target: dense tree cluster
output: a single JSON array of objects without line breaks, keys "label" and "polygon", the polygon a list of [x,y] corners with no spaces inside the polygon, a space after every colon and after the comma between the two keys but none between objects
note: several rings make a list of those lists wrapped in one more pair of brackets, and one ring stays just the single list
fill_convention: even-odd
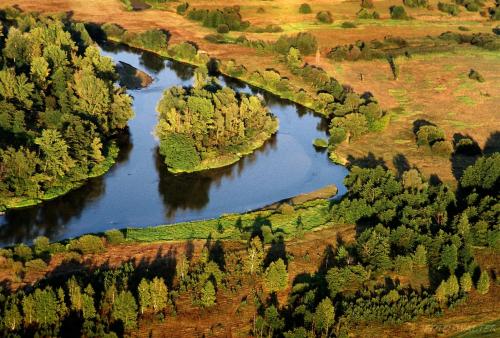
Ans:
[{"label": "dense tree cluster", "polygon": [[166,91],[158,105],[159,122],[155,131],[160,140],[160,153],[165,156],[165,162],[172,171],[192,171],[204,169],[203,163],[209,163],[225,157],[249,152],[255,147],[259,146],[277,130],[278,122],[270,113],[258,97],[239,94],[228,87],[222,88],[215,84],[205,84],[204,79],[199,79],[193,88],[174,87]]},{"label": "dense tree cluster", "polygon": [[[333,219],[341,223],[357,224],[359,229],[356,242],[348,245],[341,245],[325,255],[322,268],[312,275],[303,275],[295,281],[287,304],[274,316],[285,323],[277,329],[286,337],[320,336],[333,329],[336,336],[345,334],[358,324],[374,322],[396,324],[414,320],[423,315],[437,315],[446,307],[461,301],[474,287],[480,295],[488,293],[490,280],[487,270],[480,269],[472,253],[472,245],[489,245],[498,250],[500,246],[499,209],[500,155],[496,153],[489,157],[484,157],[465,171],[456,194],[444,184],[426,182],[416,169],[405,171],[399,179],[391,172],[380,167],[369,169],[354,167],[344,182],[349,191],[340,203],[334,204],[331,210]],[[397,274],[410,276],[414,273],[423,273],[424,269],[428,271],[430,286],[417,290],[394,282],[387,283],[387,274],[392,270]],[[262,306],[273,311],[274,303]],[[385,276],[386,282],[381,282]]]},{"label": "dense tree cluster", "polygon": [[212,10],[206,9],[199,9],[193,8],[187,12],[186,16],[190,19],[197,21],[201,21],[204,26],[207,27],[217,28],[222,25],[226,25],[229,30],[237,31],[244,30],[250,26],[250,23],[247,21],[243,21],[240,12],[239,6],[233,6],[231,7],[226,7],[222,9],[216,9]]},{"label": "dense tree cluster", "polygon": [[4,33],[0,39],[1,53],[0,88],[0,199],[19,198],[37,198],[46,195],[56,195],[67,190],[89,176],[102,174],[116,155],[116,148],[111,147],[111,140],[114,135],[125,128],[133,113],[131,109],[131,98],[113,84],[117,78],[112,60],[101,56],[98,49],[93,43],[83,24],[76,24],[53,17],[44,17],[33,14],[24,14],[10,8],[1,14]]}]

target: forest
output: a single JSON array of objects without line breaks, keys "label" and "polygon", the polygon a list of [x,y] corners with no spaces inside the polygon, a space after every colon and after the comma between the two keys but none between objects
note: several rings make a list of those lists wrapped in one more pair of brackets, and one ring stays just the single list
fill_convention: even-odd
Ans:
[{"label": "forest", "polygon": [[12,14],[7,10],[1,13],[3,34],[0,38],[1,53],[0,94],[0,208],[23,206],[43,199],[54,198],[81,184],[87,178],[103,174],[113,163],[118,151],[115,139],[121,133],[126,132],[127,122],[134,115],[131,106],[132,99],[123,89],[116,86],[117,75],[112,60],[101,56],[99,50],[90,37],[82,23],[75,23],[55,17],[44,17],[33,14]]},{"label": "forest", "polygon": [[[327,218],[336,224],[353,223],[357,228],[355,241],[342,241],[335,247],[326,248],[316,272],[299,274],[290,282],[288,268],[298,258],[288,251],[282,230],[258,216],[253,224],[240,225],[240,236],[246,243],[242,249],[234,250],[230,241],[215,240],[209,236],[199,253],[181,250],[157,257],[158,261],[129,262],[112,267],[91,268],[83,264],[78,265],[80,255],[103,254],[112,247],[132,241],[123,232],[112,230],[103,237],[88,235],[69,241],[66,247],[40,237],[32,247],[20,245],[12,249],[2,249],[1,257],[31,270],[53,256],[66,252],[66,263],[78,272],[70,277],[66,274],[52,274],[36,283],[33,287],[2,293],[2,335],[114,336],[132,333],[140,327],[147,328],[176,320],[177,313],[186,302],[204,312],[216,307],[222,295],[243,297],[241,312],[249,307],[255,311],[248,334],[258,337],[276,336],[291,337],[333,336],[344,337],[354,328],[371,323],[398,324],[415,320],[423,316],[437,316],[447,309],[463,303],[471,292],[487,295],[493,278],[475,259],[474,248],[486,246],[498,251],[500,241],[498,191],[500,180],[500,155],[483,156],[465,171],[457,191],[442,183],[424,179],[416,169],[410,169],[397,175],[381,167],[371,168],[353,167],[345,182],[349,192],[342,200],[327,207]],[[279,209],[277,213],[294,220],[296,240],[304,237],[303,227],[311,220],[298,206]],[[415,274],[427,276],[428,280],[418,287],[404,282],[404,278]],[[290,289],[285,303],[278,302],[278,294]],[[229,229],[238,224],[228,224]]]},{"label": "forest", "polygon": [[250,153],[261,145],[278,130],[278,120],[269,111],[259,97],[237,93],[228,87],[221,88],[216,82],[206,80],[203,71],[197,70],[194,86],[186,88],[174,87],[165,91],[157,107],[159,114],[159,121],[155,131],[160,141],[160,152],[165,158],[165,162],[172,172],[191,172],[228,165],[236,161],[243,155]]}]

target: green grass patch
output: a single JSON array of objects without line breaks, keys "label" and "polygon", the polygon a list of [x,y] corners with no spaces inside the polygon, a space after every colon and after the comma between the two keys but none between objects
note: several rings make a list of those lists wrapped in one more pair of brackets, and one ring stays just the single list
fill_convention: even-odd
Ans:
[{"label": "green grass patch", "polygon": [[303,231],[308,231],[328,225],[331,219],[328,200],[315,200],[296,206],[292,213],[283,213],[273,210],[258,211],[240,214],[231,214],[223,215],[215,219],[197,221],[143,228],[129,228],[125,230],[125,236],[127,241],[136,242],[153,242],[160,241],[206,239],[210,237],[211,239],[244,240],[250,237],[253,233],[257,233],[262,226],[270,226],[274,234],[282,234],[285,239],[293,238],[297,231],[299,218],[301,221]]},{"label": "green grass patch", "polygon": [[471,97],[467,96],[463,95],[465,96],[459,96],[458,99],[461,103],[472,106],[476,104],[474,100]]}]

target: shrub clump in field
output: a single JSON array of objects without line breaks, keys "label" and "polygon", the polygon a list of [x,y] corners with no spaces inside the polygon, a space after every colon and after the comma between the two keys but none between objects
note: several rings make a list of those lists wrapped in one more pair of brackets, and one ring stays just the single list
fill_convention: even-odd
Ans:
[{"label": "shrub clump in field", "polygon": [[219,26],[218,24],[216,31],[217,29],[217,32],[222,34],[227,33],[230,31],[229,26],[226,24],[220,24]]},{"label": "shrub clump in field", "polygon": [[416,142],[419,147],[428,147],[435,155],[447,157],[450,156],[453,151],[453,147],[451,143],[445,139],[444,131],[440,128],[434,125],[430,124],[426,124],[419,127],[416,132]]},{"label": "shrub clump in field", "polygon": [[295,47],[304,55],[308,55],[313,53],[317,50],[318,44],[316,38],[311,34],[307,32],[301,32],[296,35],[292,36],[285,35],[281,35],[275,43],[273,49],[277,52],[281,54],[287,54],[291,47]]},{"label": "shrub clump in field", "polygon": [[485,80],[483,76],[477,71],[473,69],[471,69],[468,75],[469,78],[475,80],[479,82],[485,82]]},{"label": "shrub clump in field", "polygon": [[115,245],[117,244],[121,244],[125,242],[125,238],[123,233],[119,230],[113,229],[105,232],[105,236],[107,243]]},{"label": "shrub clump in field", "polygon": [[438,9],[443,12],[447,13],[453,16],[457,16],[460,12],[460,11],[459,7],[455,4],[446,3],[442,2],[439,2],[438,5]]},{"label": "shrub clump in field", "polygon": [[105,251],[104,245],[102,240],[100,237],[93,235],[85,235],[77,239],[71,240],[69,244],[69,248],[70,250],[78,252],[82,254],[87,254],[100,253]]},{"label": "shrub clump in field", "polygon": [[215,9],[211,10],[203,9],[199,9],[193,8],[187,13],[187,17],[192,20],[202,22],[203,26],[207,27],[216,28],[222,24],[226,24],[230,30],[235,31],[244,30],[250,26],[250,23],[247,21],[243,21],[240,12],[240,6],[233,6],[231,7],[226,7],[222,9]]},{"label": "shrub clump in field", "polygon": [[330,11],[321,11],[317,13],[316,18],[319,22],[327,24],[329,24],[333,23],[333,19],[332,15]]},{"label": "shrub clump in field", "polygon": [[403,6],[391,6],[390,9],[390,13],[391,19],[398,20],[408,20],[410,19]]},{"label": "shrub clump in field", "polygon": [[411,8],[425,8],[429,5],[428,0],[403,0],[404,5]]},{"label": "shrub clump in field", "polygon": [[353,22],[343,22],[341,26],[343,28],[349,29],[350,28],[355,28],[358,26]]},{"label": "shrub clump in field", "polygon": [[177,14],[182,15],[184,15],[187,10],[188,10],[189,6],[190,5],[186,2],[177,6],[176,9]]},{"label": "shrub clump in field", "polygon": [[358,19],[379,19],[380,17],[379,13],[376,11],[371,12],[364,8],[361,9],[361,10],[356,13]]},{"label": "shrub clump in field", "polygon": [[308,3],[304,3],[300,5],[299,9],[299,13],[305,14],[309,14],[312,13],[312,9],[310,5]]},{"label": "shrub clump in field", "polygon": [[257,10],[257,13],[262,14],[266,12],[264,8],[263,7],[259,7]]}]

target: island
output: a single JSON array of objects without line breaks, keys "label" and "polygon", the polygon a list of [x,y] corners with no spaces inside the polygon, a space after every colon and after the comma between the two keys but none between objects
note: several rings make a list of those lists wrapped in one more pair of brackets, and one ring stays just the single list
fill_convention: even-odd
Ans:
[{"label": "island", "polygon": [[156,129],[156,135],[160,140],[159,150],[170,172],[174,173],[193,172],[222,167],[235,163],[242,157],[261,147],[278,129],[278,119],[270,113],[269,109],[265,106],[262,99],[257,96],[238,93],[228,87],[222,87],[214,82],[204,80],[191,87],[173,87],[165,91],[157,107],[159,119]]}]

